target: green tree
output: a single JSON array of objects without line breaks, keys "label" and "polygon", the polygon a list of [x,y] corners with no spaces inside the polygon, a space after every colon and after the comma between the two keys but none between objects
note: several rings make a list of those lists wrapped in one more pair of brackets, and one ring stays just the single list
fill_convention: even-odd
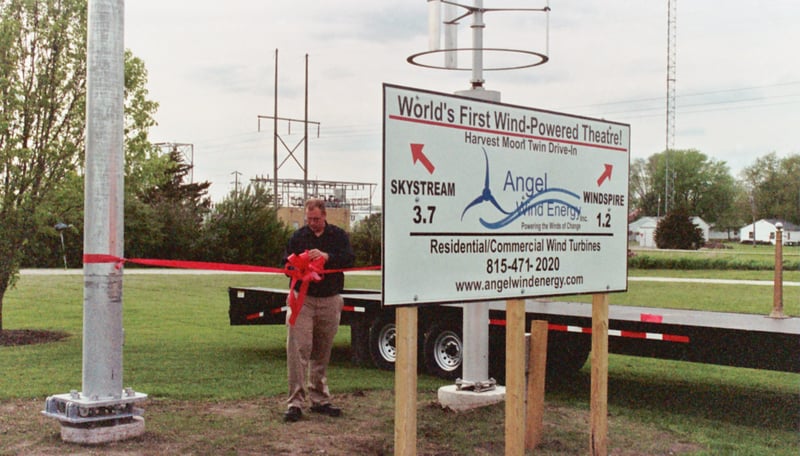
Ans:
[{"label": "green tree", "polygon": [[2,302],[6,291],[16,278],[24,245],[36,229],[38,207],[62,180],[77,169],[84,142],[84,118],[86,67],[86,40],[87,6],[84,0],[45,0],[39,1],[7,0],[0,3],[0,330],[2,330]]},{"label": "green tree", "polygon": [[355,226],[351,236],[351,242],[356,258],[356,266],[373,266],[381,264],[382,230],[382,213],[376,213],[369,216],[360,222]]},{"label": "green tree", "polygon": [[657,247],[661,249],[678,249],[687,250],[691,249],[695,250],[700,248],[704,242],[702,230],[693,223],[689,215],[682,210],[678,209],[670,212],[663,218],[659,221],[654,234],[654,239]]},{"label": "green tree", "polygon": [[[0,0],[0,331],[2,327],[3,298],[9,286],[13,285],[23,260],[39,266],[60,262],[60,237],[54,227],[59,221],[71,227],[64,234],[70,264],[81,264],[83,247],[83,171],[85,127],[87,4],[85,0]],[[126,213],[147,213],[150,209],[129,196],[137,190],[157,185],[167,162],[147,140],[147,130],[156,123],[153,117],[158,104],[147,99],[146,81],[147,75],[143,62],[125,51],[125,103]],[[126,222],[137,223],[138,218],[126,216]]]},{"label": "green tree", "polygon": [[147,189],[163,184],[170,177],[164,170],[171,166],[169,155],[161,153],[160,148],[152,144],[149,140],[148,134],[150,128],[156,125],[155,116],[159,104],[148,99],[147,80],[148,75],[144,62],[126,49],[125,54],[124,90],[125,132],[125,177],[126,199],[141,194]]},{"label": "green tree", "polygon": [[[37,209],[35,221],[36,232],[25,242],[20,267],[64,267],[64,257],[66,257],[68,267],[78,267],[82,264],[83,242],[83,186],[84,176],[73,170],[65,176],[43,200]],[[56,224],[64,224],[67,228],[61,233],[55,229]],[[62,234],[64,239],[63,252],[61,241]]]},{"label": "green tree", "polygon": [[[126,248],[126,257],[142,256],[147,252],[156,251],[163,242],[163,224],[155,210],[139,200],[139,196],[149,189],[157,186],[169,179],[170,156],[160,154],[160,149],[150,143],[147,136],[149,128],[155,125],[154,117],[158,104],[147,99],[147,73],[143,62],[126,50],[124,59],[125,69],[124,109],[125,113],[125,244],[134,248]],[[25,244],[21,267],[63,267],[63,256],[60,233],[53,227],[58,223],[66,224],[69,228],[63,232],[68,267],[79,267],[82,263],[83,232],[84,176],[79,165],[55,185],[52,192],[46,194],[37,209],[35,226],[37,231]],[[84,154],[79,154],[78,161],[82,164]]]},{"label": "green tree", "polygon": [[643,215],[655,216],[661,213],[663,189],[657,189],[655,181],[657,160],[651,159],[647,160],[641,158],[633,160],[630,167],[629,178],[630,212],[639,209]]},{"label": "green tree", "polygon": [[800,223],[800,155],[795,154],[782,159],[773,152],[757,159],[755,163],[742,171],[742,184],[747,190],[748,198],[752,207],[754,219],[769,218],[782,219],[796,224]]},{"label": "green tree", "polygon": [[734,238],[738,233],[740,228],[745,225],[751,223],[751,207],[748,196],[748,193],[741,181],[735,181],[733,189],[733,198],[731,206],[726,210],[722,212],[714,225],[715,230],[727,233],[729,240]]},{"label": "green tree", "polygon": [[[211,207],[211,201],[207,194],[211,182],[184,182],[191,170],[191,166],[183,162],[180,152],[173,150],[167,154],[169,159],[167,167],[163,170],[164,176],[162,183],[147,189],[139,196],[139,200],[152,209],[155,219],[160,225],[159,229],[151,232],[159,235],[160,242],[154,242],[155,249],[145,253],[146,256],[165,259],[198,259],[195,253],[196,244],[201,235],[202,224]],[[132,243],[128,245],[126,236],[126,251],[131,252],[135,249]],[[151,231],[144,227],[146,233]]]},{"label": "green tree", "polygon": [[710,159],[705,154],[693,149],[689,150],[671,150],[667,153],[663,152],[651,156],[646,163],[638,160],[632,165],[631,190],[632,197],[636,203],[640,204],[646,215],[664,214],[666,182],[669,182],[669,210],[677,209],[698,216],[713,225],[729,211],[733,203],[735,182],[726,163]]},{"label": "green tree", "polygon": [[271,193],[262,185],[248,185],[244,191],[233,191],[221,202],[214,207],[204,227],[201,245],[201,257],[209,261],[255,265],[282,266],[283,251],[291,233],[288,227],[278,219],[276,211],[273,207]]}]

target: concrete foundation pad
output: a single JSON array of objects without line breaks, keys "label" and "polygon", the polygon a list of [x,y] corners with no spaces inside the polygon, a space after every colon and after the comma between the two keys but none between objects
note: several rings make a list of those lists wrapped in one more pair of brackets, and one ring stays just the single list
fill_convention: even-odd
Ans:
[{"label": "concrete foundation pad", "polygon": [[441,406],[457,411],[463,411],[485,406],[492,405],[504,401],[505,395],[505,386],[497,386],[494,390],[477,393],[473,391],[463,390],[458,390],[456,385],[448,385],[439,388],[438,393],[438,399]]},{"label": "concrete foundation pad", "polygon": [[145,421],[143,417],[139,416],[134,416],[130,422],[126,423],[109,426],[87,427],[78,427],[74,425],[61,424],[61,437],[63,441],[72,443],[85,444],[98,444],[107,443],[124,440],[137,437],[143,434],[145,430]]}]

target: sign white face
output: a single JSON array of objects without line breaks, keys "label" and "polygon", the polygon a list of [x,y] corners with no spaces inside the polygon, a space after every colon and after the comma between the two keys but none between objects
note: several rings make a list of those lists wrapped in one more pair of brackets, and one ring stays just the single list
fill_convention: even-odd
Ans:
[{"label": "sign white face", "polygon": [[384,85],[383,268],[383,304],[390,305],[477,301],[627,290],[627,244],[628,180],[630,127],[624,124],[389,85]]}]

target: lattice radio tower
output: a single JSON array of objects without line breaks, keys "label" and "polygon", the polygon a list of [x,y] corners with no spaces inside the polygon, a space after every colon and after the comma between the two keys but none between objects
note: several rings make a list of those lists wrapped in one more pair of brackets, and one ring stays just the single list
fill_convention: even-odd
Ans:
[{"label": "lattice radio tower", "polygon": [[677,32],[676,22],[677,18],[677,0],[668,0],[667,55],[666,100],[666,138],[665,161],[665,201],[664,205],[665,215],[669,211],[670,185],[669,151],[674,150],[676,109],[676,54]]}]

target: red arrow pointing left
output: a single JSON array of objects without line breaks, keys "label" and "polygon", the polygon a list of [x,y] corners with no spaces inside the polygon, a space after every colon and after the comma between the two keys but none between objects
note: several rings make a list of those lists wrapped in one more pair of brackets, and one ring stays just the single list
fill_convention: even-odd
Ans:
[{"label": "red arrow pointing left", "polygon": [[600,186],[606,179],[610,180],[613,167],[613,165],[609,164],[604,164],[604,168],[605,167],[604,171],[597,180],[597,185]]},{"label": "red arrow pointing left", "polygon": [[412,158],[412,163],[416,164],[417,161],[421,162],[431,175],[434,171],[435,167],[424,154],[422,151],[424,144],[410,144],[411,148]]}]

